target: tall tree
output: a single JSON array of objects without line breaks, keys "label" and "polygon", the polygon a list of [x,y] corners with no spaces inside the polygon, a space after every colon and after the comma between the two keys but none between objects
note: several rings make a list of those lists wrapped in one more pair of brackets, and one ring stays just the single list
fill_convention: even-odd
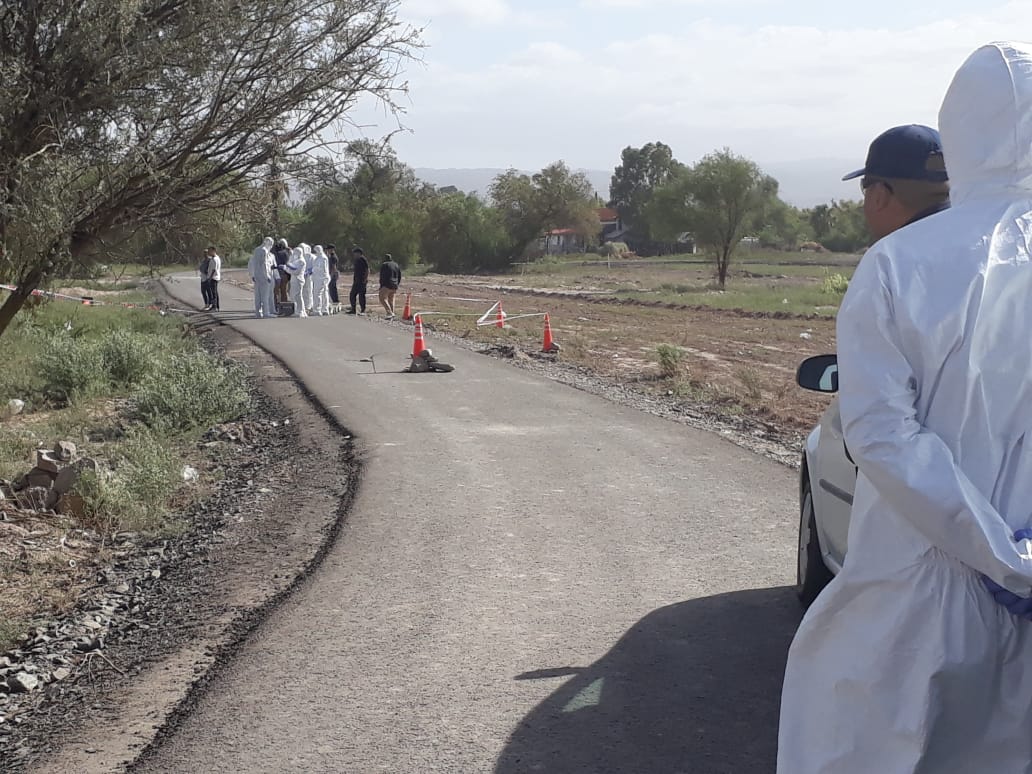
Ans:
[{"label": "tall tree", "polygon": [[610,206],[615,207],[624,223],[639,232],[645,239],[651,239],[646,210],[656,190],[684,168],[682,164],[674,159],[671,148],[662,142],[646,143],[642,148],[626,147],[621,154],[621,164],[616,167],[610,184]]},{"label": "tall tree", "polygon": [[40,0],[0,3],[0,276],[19,285],[0,308],[0,334],[33,291],[103,244],[107,235],[143,225],[159,228],[176,212],[200,209],[242,184],[278,186],[278,166],[310,149],[334,129],[346,132],[348,112],[364,94],[390,104],[403,85],[398,82],[399,68],[418,43],[418,33],[397,19],[398,0],[149,0]]},{"label": "tall tree", "polygon": [[717,283],[721,289],[725,288],[729,268],[736,246],[749,231],[761,228],[767,211],[777,199],[777,181],[763,173],[753,161],[736,155],[726,148],[703,157],[694,167],[683,170],[657,191],[649,213],[650,223],[660,238],[675,239],[684,232],[691,232],[698,244],[711,252],[714,258]]},{"label": "tall tree", "polygon": [[597,237],[600,227],[596,211],[593,186],[585,174],[571,171],[564,162],[560,161],[547,166],[532,177],[511,169],[496,177],[490,188],[490,195],[498,209],[511,239],[513,256],[518,256],[551,228],[571,228],[589,242]]},{"label": "tall tree", "polygon": [[500,212],[474,196],[458,192],[437,197],[431,205],[423,228],[421,254],[440,273],[463,273],[485,270],[489,271],[506,268],[510,263],[509,240]]}]

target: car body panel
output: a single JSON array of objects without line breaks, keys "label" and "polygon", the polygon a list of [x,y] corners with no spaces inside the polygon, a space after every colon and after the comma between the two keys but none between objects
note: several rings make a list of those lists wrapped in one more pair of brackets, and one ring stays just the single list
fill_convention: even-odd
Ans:
[{"label": "car body panel", "polygon": [[[809,479],[818,538],[825,564],[832,573],[840,572],[848,547],[848,535],[850,515],[856,480],[856,467],[848,454],[844,441],[837,396],[835,397],[823,414],[819,423],[811,432],[806,441],[806,473]],[[831,381],[826,378],[819,382],[820,392],[833,393]],[[837,388],[837,377],[833,385]]]}]

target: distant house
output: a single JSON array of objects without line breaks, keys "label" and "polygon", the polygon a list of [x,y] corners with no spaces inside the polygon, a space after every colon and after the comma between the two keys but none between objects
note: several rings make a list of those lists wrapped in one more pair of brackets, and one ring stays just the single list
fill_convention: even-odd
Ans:
[{"label": "distant house", "polygon": [[544,237],[542,248],[546,254],[558,254],[574,252],[584,252],[585,248],[584,239],[573,229],[567,228],[551,229]]},{"label": "distant house", "polygon": [[624,229],[617,210],[609,207],[600,207],[596,211],[601,227],[601,232],[599,242],[604,243],[608,241],[616,241],[613,237],[615,235],[623,233]]}]

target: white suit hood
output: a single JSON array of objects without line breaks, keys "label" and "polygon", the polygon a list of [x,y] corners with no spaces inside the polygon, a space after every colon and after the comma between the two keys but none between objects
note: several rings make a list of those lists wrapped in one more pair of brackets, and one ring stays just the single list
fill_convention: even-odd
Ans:
[{"label": "white suit hood", "polygon": [[[973,196],[1019,195],[1032,190],[1032,55],[1029,44],[998,42],[981,47],[970,56],[957,72],[946,94],[939,115],[939,126],[946,163],[951,183],[951,199],[956,205]],[[989,116],[993,120],[977,120]]]},{"label": "white suit hood", "polygon": [[784,686],[778,756],[778,774],[891,772],[895,774],[1030,774],[1032,760],[1032,622],[1011,615],[982,585],[983,575],[1023,597],[1032,596],[1032,541],[1012,539],[1017,530],[1032,527],[1032,181],[1032,61],[1027,44],[999,43],[980,48],[959,69],[945,97],[940,116],[944,156],[951,183],[953,207],[904,227],[876,243],[859,262],[837,319],[841,416],[845,442],[858,467],[845,566],[808,611],[790,651]]}]

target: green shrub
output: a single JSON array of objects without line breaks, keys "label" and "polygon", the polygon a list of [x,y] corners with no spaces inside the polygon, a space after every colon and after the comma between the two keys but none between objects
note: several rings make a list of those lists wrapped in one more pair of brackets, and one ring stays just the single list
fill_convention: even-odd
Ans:
[{"label": "green shrub", "polygon": [[44,344],[37,356],[35,365],[43,382],[43,391],[46,397],[61,404],[68,404],[97,394],[107,381],[98,339],[66,335],[56,335]]},{"label": "green shrub", "polygon": [[137,415],[147,426],[166,432],[184,431],[209,426],[238,417],[249,408],[249,398],[244,370],[238,366],[225,364],[202,350],[188,353],[175,353],[163,359],[156,368],[145,376],[134,396],[134,404]]},{"label": "green shrub", "polygon": [[169,440],[145,428],[137,428],[130,432],[126,440],[117,447],[113,470],[84,471],[76,487],[77,493],[83,498],[86,516],[101,532],[108,533],[123,531],[157,533],[166,526],[169,500],[181,483],[181,454]]},{"label": "green shrub", "polygon": [[683,368],[683,364],[685,357],[685,351],[676,345],[666,344],[661,344],[656,347],[655,355],[662,375],[667,378],[672,378],[679,375]]},{"label": "green shrub", "polygon": [[842,295],[847,291],[849,284],[849,279],[846,275],[839,273],[833,273],[824,278],[822,284],[822,292],[829,295]]},{"label": "green shrub", "polygon": [[138,384],[156,365],[159,348],[158,343],[153,336],[134,332],[126,329],[114,331],[100,341],[100,351],[105,373],[112,384],[120,386],[132,386]]}]

